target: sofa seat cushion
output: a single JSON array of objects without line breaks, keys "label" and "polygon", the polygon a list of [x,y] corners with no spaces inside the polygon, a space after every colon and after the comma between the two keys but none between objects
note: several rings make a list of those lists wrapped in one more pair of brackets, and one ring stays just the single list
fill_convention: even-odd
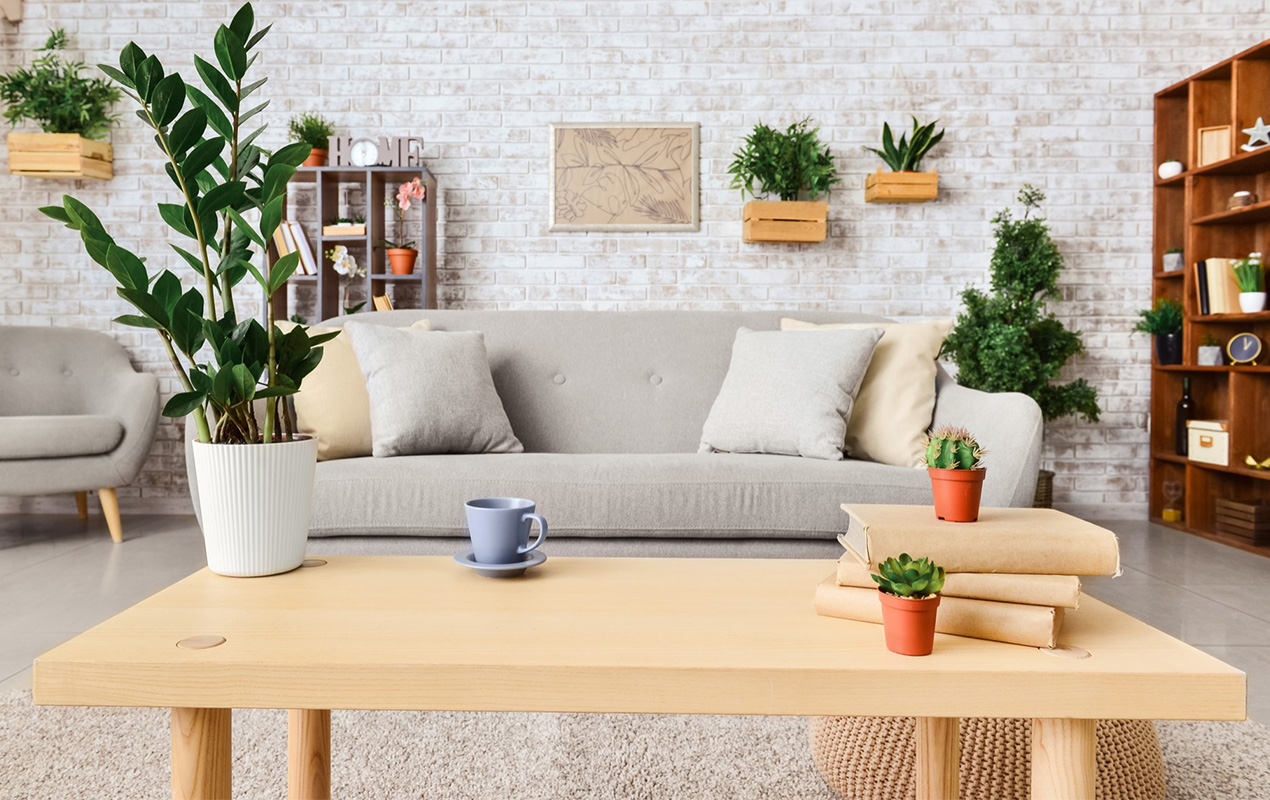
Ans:
[{"label": "sofa seat cushion", "polygon": [[38,459],[97,455],[111,452],[123,440],[124,428],[115,418],[97,415],[55,415],[51,416],[0,416],[0,460]]},{"label": "sofa seat cushion", "polygon": [[510,496],[533,499],[549,523],[552,535],[567,537],[612,537],[832,539],[845,529],[846,515],[838,507],[843,502],[916,504],[932,502],[927,472],[860,461],[830,461],[771,455],[727,454],[582,454],[522,453],[342,459],[317,464],[311,531],[312,536],[373,535],[465,536],[463,502],[479,497]]}]

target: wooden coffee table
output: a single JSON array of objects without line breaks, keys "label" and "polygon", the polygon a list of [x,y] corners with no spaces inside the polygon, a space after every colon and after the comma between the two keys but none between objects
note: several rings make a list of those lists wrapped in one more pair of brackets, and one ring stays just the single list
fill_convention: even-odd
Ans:
[{"label": "wooden coffee table", "polygon": [[1061,642],[1092,654],[1082,660],[1025,647],[940,635],[932,657],[906,658],[886,651],[880,626],[819,617],[811,609],[814,586],[834,569],[833,561],[585,558],[553,558],[519,580],[481,578],[444,557],[330,557],[286,575],[257,579],[224,578],[203,570],[38,658],[34,668],[34,702],[47,705],[172,707],[172,795],[177,798],[229,797],[231,708],[286,708],[290,710],[289,789],[291,798],[329,798],[330,709],[888,716],[918,716],[918,797],[956,799],[959,752],[957,717],[1034,717],[1032,798],[1093,797],[1095,718],[1243,720],[1246,706],[1244,673],[1093,599],[1068,616]]}]

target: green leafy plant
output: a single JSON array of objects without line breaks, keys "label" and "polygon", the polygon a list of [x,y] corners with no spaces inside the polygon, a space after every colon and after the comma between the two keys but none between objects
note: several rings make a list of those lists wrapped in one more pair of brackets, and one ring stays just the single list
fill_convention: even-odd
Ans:
[{"label": "green leafy plant", "polygon": [[928,468],[943,469],[983,469],[982,459],[985,452],[971,433],[965,427],[941,426],[926,435],[924,441],[925,452],[924,457],[925,464]]},{"label": "green leafy plant", "polygon": [[13,127],[24,120],[34,121],[45,133],[74,133],[90,139],[102,138],[118,116],[111,113],[111,106],[120,99],[120,92],[105,79],[80,77],[84,64],[78,61],[64,61],[60,53],[68,45],[65,30],[51,30],[47,42],[36,51],[48,54],[36,58],[30,69],[20,68],[0,77],[0,97],[7,106],[4,115]]},{"label": "green leafy plant", "polygon": [[1060,385],[1054,383],[1067,361],[1084,350],[1080,334],[1069,330],[1046,309],[1046,301],[1057,295],[1057,277],[1065,265],[1043,217],[1033,216],[1046,196],[1039,190],[1025,184],[1017,199],[1024,207],[1023,217],[1015,219],[1007,207],[993,219],[996,242],[991,260],[991,295],[971,286],[962,292],[963,309],[941,353],[958,365],[957,381],[964,386],[990,392],[1022,392],[1037,400],[1046,421],[1074,414],[1094,423],[1100,415],[1096,390],[1082,378]]},{"label": "green leafy plant", "polygon": [[340,225],[350,225],[365,224],[365,217],[360,215],[356,215],[352,217],[337,217],[333,224]]},{"label": "green leafy plant", "polygon": [[329,138],[334,134],[335,130],[334,126],[330,121],[315,113],[303,113],[291,118],[288,131],[289,135],[293,140],[307,144],[313,149],[324,150],[328,149]]},{"label": "green leafy plant", "polygon": [[1240,291],[1244,293],[1265,292],[1265,272],[1260,252],[1250,253],[1248,258],[1238,260],[1234,263],[1233,268]]},{"label": "green leafy plant", "polygon": [[1134,331],[1155,335],[1180,334],[1183,328],[1184,310],[1182,305],[1177,301],[1167,298],[1159,298],[1151,309],[1145,309],[1138,312],[1141,318],[1135,326]]},{"label": "green leafy plant", "polygon": [[[267,80],[247,80],[256,56],[252,51],[270,28],[255,29],[254,10],[248,3],[214,33],[215,64],[196,56],[194,66],[211,94],[186,83],[179,73],[167,73],[158,58],[131,42],[121,50],[118,66],[99,65],[138,106],[137,116],[154,132],[154,139],[181,202],[157,204],[160,217],[186,242],[171,247],[203,282],[204,290],[183,288],[177,274],[165,269],[152,277],[143,259],[114,240],[91,208],[67,195],[60,206],[46,206],[40,211],[79,233],[88,256],[118,281],[117,293],[139,312],[118,317],[115,322],[156,331],[183,389],[166,403],[162,413],[170,418],[192,415],[200,442],[251,443],[292,439],[289,415],[279,413],[278,398],[295,393],[323,356],[320,345],[334,334],[311,336],[300,326],[284,333],[274,323],[271,295],[283,288],[299,263],[299,253],[286,254],[269,266],[262,255],[260,267],[253,262],[281,224],[288,181],[311,150],[307,143],[292,143],[270,153],[253,143],[265,127],[246,133],[243,127],[269,105],[267,101],[249,107],[247,101]],[[264,289],[267,323],[236,318],[232,289],[249,274]],[[256,400],[266,403],[262,422],[256,421]]]},{"label": "green leafy plant", "polygon": [[1178,247],[1174,247],[1166,250],[1166,254],[1178,254],[1183,253],[1183,248]]},{"label": "green leafy plant", "polygon": [[907,553],[903,553],[897,558],[890,558],[877,564],[878,574],[870,575],[883,592],[904,598],[921,599],[936,595],[942,590],[945,582],[945,570],[926,557],[914,561]]},{"label": "green leafy plant", "polygon": [[942,129],[935,133],[936,121],[922,126],[916,117],[912,117],[912,129],[896,142],[888,123],[883,124],[882,149],[868,147],[864,148],[878,155],[895,172],[918,171],[921,161],[930,150],[941,141],[945,133]]},{"label": "green leafy plant", "polygon": [[1215,336],[1210,333],[1206,333],[1202,335],[1201,342],[1201,346],[1206,347],[1220,347],[1221,343]]},{"label": "green leafy plant", "polygon": [[797,200],[803,190],[813,200],[829,193],[832,186],[839,182],[829,148],[819,141],[819,128],[812,128],[810,118],[788,125],[783,132],[759,123],[745,140],[742,148],[736,152],[728,171],[733,177],[731,187],[741,189],[742,196],[776,195],[783,201]]}]

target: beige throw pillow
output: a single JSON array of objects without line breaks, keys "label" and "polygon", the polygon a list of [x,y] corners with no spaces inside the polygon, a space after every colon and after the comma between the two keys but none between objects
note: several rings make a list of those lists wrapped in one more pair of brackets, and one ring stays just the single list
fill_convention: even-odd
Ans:
[{"label": "beige throw pillow", "polygon": [[[324,355],[315,370],[303,379],[301,392],[293,397],[298,432],[318,436],[318,461],[367,456],[373,454],[370,418],[370,402],[364,377],[346,332],[342,328],[309,327],[312,334],[340,331],[339,335],[323,345]],[[431,322],[424,318],[409,327],[414,330],[431,330]],[[278,322],[279,329],[290,330],[294,323]]]},{"label": "beige throw pillow", "polygon": [[781,321],[781,331],[880,329],[885,333],[874,352],[846,429],[845,448],[849,457],[909,468],[917,465],[923,453],[922,439],[932,422],[936,398],[937,356],[954,323],[953,319],[893,324],[863,323],[818,325],[786,318]]}]

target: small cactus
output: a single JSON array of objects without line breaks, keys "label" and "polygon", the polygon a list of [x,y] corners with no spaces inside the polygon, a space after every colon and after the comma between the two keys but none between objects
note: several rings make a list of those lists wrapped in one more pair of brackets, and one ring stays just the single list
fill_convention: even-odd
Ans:
[{"label": "small cactus", "polygon": [[871,576],[883,592],[904,598],[921,599],[940,593],[945,582],[945,570],[926,558],[914,560],[904,552],[897,558],[892,557],[877,565],[879,573]]},{"label": "small cactus", "polygon": [[925,438],[924,465],[930,468],[945,469],[981,469],[984,451],[969,431],[963,427],[943,426],[929,433]]}]

